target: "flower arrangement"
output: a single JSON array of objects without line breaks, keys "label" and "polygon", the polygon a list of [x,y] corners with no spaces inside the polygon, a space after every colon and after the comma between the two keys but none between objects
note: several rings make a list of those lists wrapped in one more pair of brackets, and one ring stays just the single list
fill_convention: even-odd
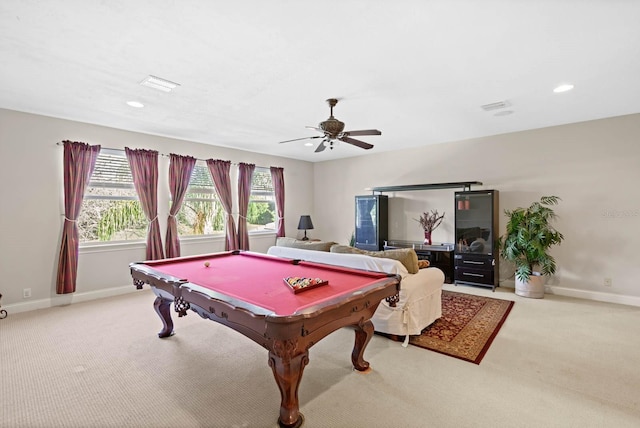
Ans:
[{"label": "flower arrangement", "polygon": [[441,214],[440,216],[437,210],[431,210],[431,213],[425,212],[421,215],[419,219],[413,219],[418,222],[419,222],[425,232],[431,232],[437,228],[441,223],[444,217],[445,213]]},{"label": "flower arrangement", "polygon": [[431,212],[425,212],[421,215],[419,219],[413,219],[420,224],[424,231],[425,237],[424,243],[431,246],[431,235],[432,231],[436,229],[441,223],[445,215],[444,211],[442,215],[440,215],[437,210],[431,210]]}]

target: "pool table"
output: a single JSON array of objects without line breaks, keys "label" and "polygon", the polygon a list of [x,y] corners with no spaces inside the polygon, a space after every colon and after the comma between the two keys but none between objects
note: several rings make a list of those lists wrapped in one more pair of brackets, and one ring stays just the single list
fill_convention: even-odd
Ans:
[{"label": "pool table", "polygon": [[[300,427],[304,419],[299,410],[298,390],[304,367],[309,363],[309,348],[329,334],[345,326],[353,326],[355,331],[355,343],[350,357],[356,370],[366,371],[370,364],[364,360],[364,351],[374,332],[370,319],[381,301],[386,298],[392,305],[398,299],[400,276],[282,258],[246,251],[233,251],[136,263],[130,265],[131,274],[137,289],[148,283],[156,295],[154,307],[164,325],[158,337],[165,338],[174,334],[170,308],[172,302],[179,317],[186,315],[189,309],[208,319],[225,325],[243,334],[268,350],[268,361],[281,394],[280,412],[278,422],[281,427]],[[327,284],[296,292],[283,280],[290,277],[320,279]]]}]

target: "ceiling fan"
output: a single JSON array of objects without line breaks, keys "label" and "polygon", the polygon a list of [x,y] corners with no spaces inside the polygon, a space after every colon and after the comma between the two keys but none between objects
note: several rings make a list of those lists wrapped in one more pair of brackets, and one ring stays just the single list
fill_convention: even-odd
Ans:
[{"label": "ceiling fan", "polygon": [[335,98],[326,99],[330,107],[330,117],[326,120],[319,123],[318,127],[308,127],[324,134],[322,135],[314,136],[282,141],[279,144],[308,139],[324,138],[314,152],[316,153],[324,151],[328,147],[333,150],[335,140],[342,141],[367,150],[373,148],[373,145],[350,137],[353,136],[381,135],[381,131],[375,129],[350,131],[343,131],[345,124],[333,117],[333,106],[334,108],[339,100]]}]

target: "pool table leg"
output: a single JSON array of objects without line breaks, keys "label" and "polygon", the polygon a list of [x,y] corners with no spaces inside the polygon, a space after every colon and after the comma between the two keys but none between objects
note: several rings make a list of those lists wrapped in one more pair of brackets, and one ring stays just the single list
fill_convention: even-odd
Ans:
[{"label": "pool table leg", "polygon": [[159,296],[157,296],[154,302],[154,308],[163,323],[163,328],[158,334],[158,338],[165,338],[173,335],[173,323],[171,317],[171,312],[170,308],[172,301],[163,298]]},{"label": "pool table leg", "polygon": [[355,342],[351,357],[352,363],[357,371],[365,371],[369,369],[369,363],[364,360],[364,351],[367,345],[373,336],[374,332],[374,328],[373,324],[369,319],[365,322],[362,321],[355,326]]},{"label": "pool table leg", "polygon": [[[304,368],[309,363],[308,350],[296,355],[292,355],[284,350],[287,344],[283,342],[284,347],[276,346],[274,350],[269,350],[269,365],[272,369],[277,384],[280,390],[281,398],[280,415],[278,421],[279,426],[285,428],[297,428],[301,426],[304,420],[303,416],[299,411],[298,389],[302,376]],[[296,350],[291,350],[292,354]]]}]

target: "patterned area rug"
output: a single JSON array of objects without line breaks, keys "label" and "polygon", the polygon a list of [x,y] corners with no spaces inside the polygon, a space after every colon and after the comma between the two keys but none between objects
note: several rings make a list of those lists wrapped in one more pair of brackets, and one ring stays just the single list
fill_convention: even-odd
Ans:
[{"label": "patterned area rug", "polygon": [[409,343],[424,348],[477,364],[481,361],[507,317],[514,304],[513,301],[484,297],[442,290],[442,317],[425,329],[420,336],[411,336]]}]

